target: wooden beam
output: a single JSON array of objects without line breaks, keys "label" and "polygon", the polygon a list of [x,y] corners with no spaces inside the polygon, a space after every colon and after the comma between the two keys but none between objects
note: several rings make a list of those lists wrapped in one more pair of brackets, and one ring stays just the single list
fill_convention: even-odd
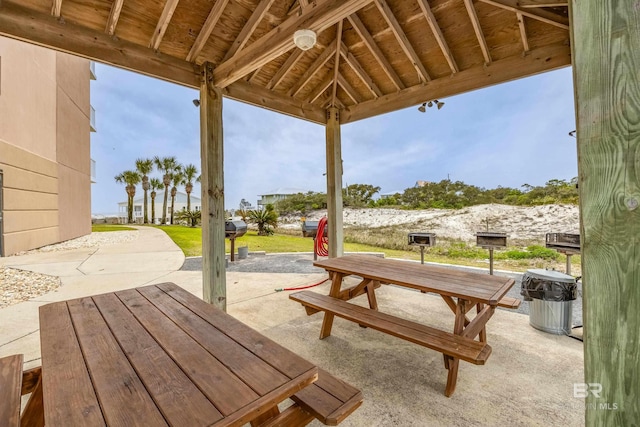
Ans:
[{"label": "wooden beam", "polygon": [[343,214],[342,180],[343,170],[343,166],[341,154],[341,139],[340,110],[334,107],[327,109],[326,140],[326,165],[327,187],[327,205],[329,258],[341,257],[344,253]]},{"label": "wooden beam", "polygon": [[338,84],[340,85],[352,101],[356,104],[362,101],[362,99],[358,93],[344,77],[340,74],[338,74],[336,79]]},{"label": "wooden beam", "polygon": [[333,25],[368,4],[371,0],[318,0],[307,8],[298,16],[292,16],[258,40],[232,58],[219,65],[214,71],[217,86],[225,87],[246,75],[257,68],[262,66],[294,47],[293,36],[294,32],[301,28],[310,29],[319,34],[325,29]]},{"label": "wooden beam", "polygon": [[519,13],[530,18],[561,28],[569,30],[569,21],[568,19],[551,12],[542,9],[542,10],[527,8],[522,8],[518,6],[518,0],[477,0],[484,3],[492,5],[515,13]]},{"label": "wooden beam", "polygon": [[333,79],[332,96],[332,104],[334,107],[337,97],[337,91],[339,70],[340,56],[340,50],[339,48],[342,43],[342,37],[343,21],[339,21],[337,28],[335,45],[336,47],[334,59]]},{"label": "wooden beam", "polygon": [[307,102],[311,104],[315,102],[331,85],[333,81],[333,73],[329,72],[323,81],[312,90],[308,97]]},{"label": "wooden beam", "polygon": [[395,86],[397,90],[401,90],[405,88],[405,86],[373,38],[360,19],[355,13],[348,18],[353,27],[361,38],[383,70]]},{"label": "wooden beam", "polygon": [[525,8],[553,7],[568,7],[568,1],[538,0],[518,0],[518,6]]},{"label": "wooden beam", "polygon": [[526,53],[530,50],[526,30],[524,19],[524,16],[520,13],[516,13],[516,15],[518,22],[521,37],[523,45],[524,53]]},{"label": "wooden beam", "polygon": [[439,46],[453,73],[457,73],[459,70],[456,62],[445,39],[443,34],[427,1],[428,0],[418,0],[418,3],[424,15]]},{"label": "wooden beam", "polygon": [[123,6],[124,0],[114,0],[114,1],[110,10],[110,14],[105,28],[105,32],[110,35],[114,35],[115,33],[116,26],[118,22],[121,11]]},{"label": "wooden beam", "polygon": [[272,89],[276,87],[284,78],[287,74],[295,65],[302,56],[305,51],[303,51],[300,49],[294,49],[283,65],[279,68],[277,72],[267,84],[267,89]]},{"label": "wooden beam", "polygon": [[226,288],[225,221],[224,203],[223,122],[222,113],[223,101],[221,89],[214,87],[213,70],[213,63],[204,63],[202,69],[202,81],[200,91],[201,162],[202,218],[202,258],[203,280],[203,300],[225,311],[227,303]]},{"label": "wooden beam", "polygon": [[385,0],[373,0],[381,13],[389,25],[392,31],[399,43],[402,49],[412,63],[418,74],[419,79],[423,82],[427,82],[431,80],[429,75],[402,28]]},{"label": "wooden beam", "polygon": [[154,34],[149,44],[149,47],[157,51],[169,24],[175,10],[178,4],[179,0],[167,0],[164,7],[163,11],[155,29]]},{"label": "wooden beam", "polygon": [[348,49],[344,43],[341,43],[340,53],[348,64],[367,87],[370,91],[374,97],[379,97],[383,95],[382,92],[369,75],[362,67],[358,60],[355,57]]},{"label": "wooden beam", "polygon": [[302,9],[307,8],[305,7],[309,6],[309,0],[299,0],[299,4]]},{"label": "wooden beam", "polygon": [[465,6],[473,27],[485,60],[485,64],[490,64],[492,60],[486,40],[479,21],[475,7],[472,0],[464,0]]},{"label": "wooden beam", "polygon": [[194,62],[206,44],[211,34],[222,14],[229,0],[217,0],[210,12],[205,22],[187,56],[186,60],[190,62]]},{"label": "wooden beam", "polygon": [[288,95],[295,97],[302,89],[313,77],[326,63],[336,51],[336,44],[334,40],[316,59],[293,87],[289,90]]},{"label": "wooden beam", "polygon": [[0,3],[0,35],[20,40],[83,57],[89,59],[126,69],[193,88],[198,88],[200,84],[199,70],[193,64],[111,36],[100,31],[91,30],[66,21],[61,23],[59,19],[45,13],[40,13],[16,4],[5,1]]},{"label": "wooden beam", "polygon": [[581,251],[583,265],[584,381],[589,386],[584,390],[585,426],[636,425],[639,419],[640,371],[640,287],[640,177],[638,165],[640,150],[640,83],[637,72],[640,61],[640,10],[636,1],[594,1],[572,0],[570,8],[571,17],[578,159]]},{"label": "wooden beam", "polygon": [[244,47],[247,42],[275,0],[261,0],[260,2],[240,32],[223,58],[223,62],[232,57],[240,50]]},{"label": "wooden beam", "polygon": [[326,111],[314,105],[294,98],[282,95],[259,86],[242,81],[238,81],[222,90],[224,95],[229,98],[274,111],[320,124],[326,124]]},{"label": "wooden beam", "polygon": [[393,94],[389,94],[374,100],[366,101],[354,106],[349,107],[342,111],[342,123],[347,123],[417,105],[428,99],[439,99],[517,79],[570,65],[571,61],[570,48],[565,43],[532,50],[524,58],[520,55],[495,61],[489,66],[478,66],[447,77],[431,81],[428,85],[422,85],[414,86]]},{"label": "wooden beam", "polygon": [[60,17],[61,13],[62,0],[52,0],[52,2],[51,15],[55,17]]}]

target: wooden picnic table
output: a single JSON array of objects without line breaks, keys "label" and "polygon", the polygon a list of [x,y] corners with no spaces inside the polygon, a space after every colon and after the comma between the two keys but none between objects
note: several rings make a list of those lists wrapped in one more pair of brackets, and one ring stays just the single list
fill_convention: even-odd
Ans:
[{"label": "wooden picnic table", "polygon": [[[45,425],[50,426],[108,425],[115,426],[180,426],[260,424],[279,415],[276,405],[315,382],[318,377],[318,367],[170,282],[151,286],[49,304],[40,308],[43,395]],[[302,421],[298,413],[299,420],[284,425],[305,425],[313,416]]]},{"label": "wooden picnic table", "polygon": [[[368,256],[351,255],[314,262],[315,266],[323,268],[329,273],[332,283],[328,297],[308,290],[289,295],[291,299],[304,305],[309,315],[321,311],[325,312],[320,335],[321,340],[331,334],[334,315],[441,352],[444,356],[444,363],[448,373],[445,395],[450,397],[455,390],[459,359],[482,366],[491,354],[491,347],[487,344],[486,325],[498,305],[514,309],[520,302],[504,296],[515,283],[514,279],[413,263]],[[379,312],[375,292],[383,283],[439,294],[454,314],[454,327],[452,333],[387,314]],[[343,278],[354,275],[363,279],[360,283],[342,290]],[[346,302],[360,295],[367,295],[369,308]],[[470,310],[475,307],[477,315],[470,319]]]}]

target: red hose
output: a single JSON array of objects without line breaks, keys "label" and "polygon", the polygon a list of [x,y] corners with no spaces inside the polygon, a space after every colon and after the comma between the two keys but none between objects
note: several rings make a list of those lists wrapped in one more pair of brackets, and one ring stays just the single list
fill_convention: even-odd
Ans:
[{"label": "red hose", "polygon": [[309,285],[302,286],[298,287],[294,287],[281,289],[275,289],[276,292],[284,291],[288,291],[301,290],[310,288],[318,286],[328,281],[330,279],[328,278],[319,282]]},{"label": "red hose", "polygon": [[314,250],[317,256],[328,256],[328,238],[324,236],[325,229],[327,225],[327,217],[323,217],[319,220],[315,242]]}]

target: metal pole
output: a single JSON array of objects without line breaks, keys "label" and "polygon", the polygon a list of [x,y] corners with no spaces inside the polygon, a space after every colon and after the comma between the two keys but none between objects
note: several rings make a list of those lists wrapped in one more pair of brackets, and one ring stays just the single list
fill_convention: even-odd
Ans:
[{"label": "metal pole", "polygon": [[566,273],[567,275],[571,275],[571,257],[572,255],[567,253],[566,256]]},{"label": "metal pole", "polygon": [[231,248],[231,253],[230,258],[231,262],[234,262],[235,260],[234,251],[235,253],[235,238],[231,238],[230,240]]},{"label": "metal pole", "polygon": [[492,248],[489,249],[490,257],[490,275],[493,275],[493,253],[494,249]]},{"label": "metal pole", "polygon": [[314,235],[313,241],[313,245],[314,261],[317,261],[317,259],[316,244],[317,232],[315,237]]},{"label": "metal pole", "polygon": [[424,264],[424,246],[420,246],[421,254],[421,264]]}]

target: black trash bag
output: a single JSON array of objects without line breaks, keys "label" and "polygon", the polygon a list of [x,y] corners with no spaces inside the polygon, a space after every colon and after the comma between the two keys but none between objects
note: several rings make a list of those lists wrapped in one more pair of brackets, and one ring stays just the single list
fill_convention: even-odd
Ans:
[{"label": "black trash bag", "polygon": [[551,280],[548,278],[541,278],[525,273],[523,276],[521,286],[521,294],[526,302],[534,299],[548,301],[572,301],[577,299],[577,285],[575,282],[571,283]]}]

